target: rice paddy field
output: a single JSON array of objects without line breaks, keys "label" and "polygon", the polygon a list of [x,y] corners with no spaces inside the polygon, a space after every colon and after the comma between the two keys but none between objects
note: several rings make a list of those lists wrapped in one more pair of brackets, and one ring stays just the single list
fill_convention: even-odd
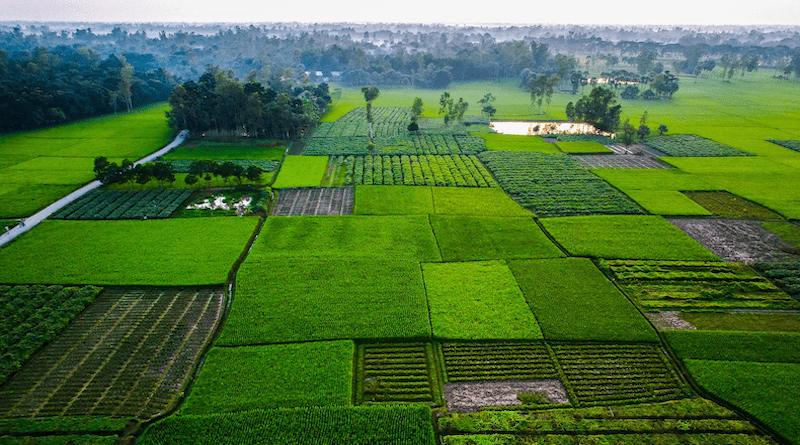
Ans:
[{"label": "rice paddy field", "polygon": [[[402,445],[637,444],[800,444],[800,418],[797,414],[800,373],[800,187],[800,155],[791,141],[800,140],[799,84],[758,73],[730,81],[685,79],[671,101],[622,101],[623,117],[634,121],[647,110],[651,129],[665,123],[669,134],[644,140],[663,155],[645,162],[581,162],[581,157],[617,159],[612,140],[501,135],[482,124],[445,123],[436,112],[440,91],[384,88],[374,104],[374,139],[370,141],[362,91],[343,87],[319,127],[287,152],[285,142],[192,140],[164,157],[183,168],[196,159],[270,166],[262,181],[239,187],[213,176],[192,185],[132,184],[94,192],[0,249],[0,443],[149,444],[398,444]],[[13,226],[34,204],[80,185],[101,140],[108,141],[108,158],[135,157],[147,144],[167,138],[162,107],[3,139],[0,152],[0,219]],[[497,97],[497,118],[508,120],[561,120],[570,95],[557,92],[540,117],[514,80],[452,84],[449,92],[474,104],[488,92]],[[240,199],[257,195],[260,206],[240,218],[233,210],[193,217],[187,205],[219,194]],[[422,97],[426,109],[417,132],[406,131],[414,96]],[[134,133],[128,142],[110,140]]]}]

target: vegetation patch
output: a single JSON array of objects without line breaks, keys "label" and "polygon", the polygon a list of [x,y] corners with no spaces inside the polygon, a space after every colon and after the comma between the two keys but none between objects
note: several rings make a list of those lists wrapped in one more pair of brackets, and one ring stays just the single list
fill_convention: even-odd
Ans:
[{"label": "vegetation patch", "polygon": [[713,215],[711,212],[690,198],[685,194],[678,191],[664,190],[626,190],[625,193],[651,214],[659,215],[682,216],[704,216]]},{"label": "vegetation patch", "polygon": [[585,154],[608,153],[613,153],[613,150],[598,142],[586,141],[580,141],[568,142],[560,141],[555,144],[561,152],[575,154]]},{"label": "vegetation patch", "polygon": [[5,434],[14,434],[18,435],[29,434],[42,434],[69,431],[94,432],[121,432],[135,418],[122,417],[80,416],[82,417],[50,417],[20,418],[0,419],[0,435]]},{"label": "vegetation patch", "polygon": [[791,332],[800,333],[800,314],[749,313],[745,312],[730,313],[726,312],[681,312],[680,317],[700,330],[764,332]]},{"label": "vegetation patch", "polygon": [[478,155],[503,188],[517,203],[542,217],[577,215],[623,213],[641,213],[641,209],[625,195],[612,188],[605,182],[583,168],[568,156],[537,153],[490,151]]},{"label": "vegetation patch", "polygon": [[774,363],[760,363],[705,360],[685,360],[686,365],[693,378],[706,390],[754,416],[785,438],[794,443],[800,440],[800,419],[796,414],[796,408],[800,400],[800,383],[796,377],[800,374],[800,364]]},{"label": "vegetation patch", "polygon": [[231,348],[213,348],[205,359],[202,370],[193,387],[190,395],[179,411],[183,414],[209,414],[271,408],[338,405],[351,405],[352,395],[354,345],[351,340],[258,346],[246,346]]},{"label": "vegetation patch", "polygon": [[169,417],[154,424],[147,429],[139,442],[143,445],[168,445],[191,442],[197,445],[238,445],[250,443],[256,438],[261,443],[288,443],[300,445],[324,444],[329,445],[373,445],[377,444],[410,445],[431,445],[435,443],[430,407],[415,405],[393,405],[388,406],[340,407],[318,407],[253,411],[197,416],[190,415]]},{"label": "vegetation patch", "polygon": [[367,404],[401,402],[406,403],[417,402],[438,405],[441,399],[441,389],[433,353],[433,346],[429,343],[395,343],[391,344],[373,344],[359,345],[357,361],[358,366],[356,404]]},{"label": "vegetation patch", "polygon": [[328,158],[324,156],[287,156],[282,164],[275,182],[272,187],[276,188],[315,187],[319,187],[325,173],[328,161]]},{"label": "vegetation patch", "polygon": [[227,320],[218,344],[225,346],[342,339],[430,338],[430,326],[427,305],[419,264],[399,258],[307,258],[300,262],[284,257],[259,259],[248,258],[237,275],[236,301]]},{"label": "vegetation patch", "polygon": [[765,262],[753,264],[753,268],[771,281],[788,294],[796,299],[800,299],[800,261],[792,262]]},{"label": "vegetation patch", "polygon": [[187,200],[193,191],[189,189],[151,189],[146,191],[95,190],[87,194],[55,213],[52,217],[56,219],[79,220],[134,219],[144,219],[167,218]]},{"label": "vegetation patch", "polygon": [[4,417],[110,416],[115,417],[135,417],[144,421],[164,412],[176,402],[213,331],[223,307],[223,289],[194,288],[185,290],[149,287],[106,290],[52,342],[33,358],[0,389],[0,414]]},{"label": "vegetation patch", "polygon": [[784,147],[795,151],[800,152],[800,140],[779,140],[769,139],[769,142],[771,142]]},{"label": "vegetation patch", "polygon": [[527,152],[558,153],[558,148],[553,144],[544,140],[538,136],[516,135],[509,135],[494,133],[476,133],[473,135],[484,139],[487,150],[496,151],[520,151]]},{"label": "vegetation patch", "polygon": [[328,168],[327,186],[374,185],[415,185],[477,187],[498,187],[497,183],[492,176],[475,155],[463,155],[456,154],[452,155],[350,156],[331,156]]},{"label": "vegetation patch", "polygon": [[38,436],[21,436],[17,437],[7,436],[0,436],[0,441],[6,445],[113,445],[117,443],[118,435],[109,435],[105,436],[81,434],[74,435]]},{"label": "vegetation patch", "polygon": [[160,159],[169,161],[222,160],[274,161],[280,161],[286,148],[282,141],[274,140],[261,140],[230,142],[203,140],[190,140],[172,150]]},{"label": "vegetation patch", "polygon": [[800,334],[775,332],[771,333],[759,332],[711,331],[669,331],[664,333],[668,342],[679,358],[686,359],[760,362],[800,363]]},{"label": "vegetation patch", "polygon": [[15,183],[0,183],[0,217],[5,218],[10,218],[25,217],[31,215],[51,203],[70,193],[76,189],[76,185],[29,184]]},{"label": "vegetation patch", "polygon": [[441,259],[427,216],[412,216],[355,216],[319,217],[268,218],[261,233],[270,235],[259,237],[248,258],[254,260],[283,258],[298,260],[341,258],[381,259],[390,258],[426,261],[440,261]]},{"label": "vegetation patch", "polygon": [[454,263],[425,263],[422,268],[426,291],[428,298],[433,335],[440,339],[542,339],[541,331],[508,267],[501,261]]},{"label": "vegetation patch", "polygon": [[45,221],[32,231],[0,250],[0,283],[13,284],[26,284],[43,283],[49,284],[202,285],[223,283],[234,262],[242,252],[257,223],[258,218],[215,218],[213,219],[174,219],[139,221]]},{"label": "vegetation patch", "polygon": [[531,217],[492,217],[431,215],[430,220],[444,261],[462,261],[500,259],[554,258],[564,256],[563,252],[551,242]]},{"label": "vegetation patch", "polygon": [[800,304],[781,291],[766,279],[760,276],[742,264],[734,263],[677,261],[677,262],[619,260],[601,261],[598,266],[618,282],[630,296],[634,297],[642,308],[648,311],[673,310],[715,310],[739,308],[748,309],[800,309]]},{"label": "vegetation patch", "polygon": [[23,363],[29,359],[35,351],[54,339],[69,323],[77,315],[93,301],[102,289],[89,286],[84,287],[38,286],[0,286],[0,350],[0,385],[11,375],[19,370]]},{"label": "vegetation patch", "polygon": [[403,215],[426,214],[434,213],[432,196],[430,187],[375,186],[356,186],[355,195],[354,214],[359,215]]},{"label": "vegetation patch", "polygon": [[530,212],[522,208],[505,194],[501,189],[433,188],[432,193],[435,213],[441,215],[463,215],[512,217],[513,216],[531,216]]},{"label": "vegetation patch", "polygon": [[[234,165],[239,166],[246,170],[250,167],[253,166],[260,168],[263,172],[270,172],[276,169],[279,164],[278,160],[249,160],[227,159],[218,159],[213,161],[220,165],[226,163],[230,163]],[[172,160],[167,162],[173,169],[175,173],[190,173],[192,170],[192,164],[198,160],[186,160]]]},{"label": "vegetation patch", "polygon": [[279,192],[278,198],[272,211],[272,216],[312,216],[335,215],[349,215],[353,214],[355,192],[353,187],[343,188],[308,188],[284,189]]},{"label": "vegetation patch", "polygon": [[675,369],[670,365],[660,347],[644,345],[551,345],[552,349],[566,379],[565,384],[574,395],[576,404],[588,406],[595,405],[609,405],[625,403],[648,403],[685,397],[689,395],[689,388],[682,383]]},{"label": "vegetation patch", "polygon": [[513,260],[508,263],[525,297],[538,320],[545,338],[549,340],[657,341],[656,333],[634,306],[587,258],[566,258],[543,260]]},{"label": "vegetation patch", "polygon": [[800,225],[784,221],[766,221],[761,223],[762,227],[775,234],[795,248],[800,249]]},{"label": "vegetation patch", "polygon": [[715,261],[717,257],[680,230],[659,216],[584,216],[564,218],[551,218],[540,220],[543,226],[571,255],[597,258],[622,259],[698,260]]},{"label": "vegetation patch", "polygon": [[448,382],[483,380],[530,380],[553,379],[559,378],[554,361],[545,343],[493,342],[485,342],[453,343],[448,342],[441,345],[442,355],[444,359],[445,377]]},{"label": "vegetation patch", "polygon": [[706,209],[712,214],[727,218],[768,219],[782,219],[782,217],[774,212],[760,205],[725,191],[701,191],[697,192],[684,192],[685,195]]},{"label": "vegetation patch", "polygon": [[645,144],[656,149],[669,156],[676,157],[716,157],[739,156],[752,156],[752,154],[742,151],[718,142],[695,135],[687,134],[678,134],[676,135],[664,135],[646,139]]}]

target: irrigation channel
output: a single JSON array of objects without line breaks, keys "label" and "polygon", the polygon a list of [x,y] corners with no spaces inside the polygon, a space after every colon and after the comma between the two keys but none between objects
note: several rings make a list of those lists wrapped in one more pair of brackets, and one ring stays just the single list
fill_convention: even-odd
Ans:
[{"label": "irrigation channel", "polygon": [[[87,193],[104,185],[99,181],[93,181],[53,203],[49,205],[42,210],[23,220],[15,227],[4,233],[0,234],[0,246],[1,246],[11,241],[21,234],[27,231],[57,211],[81,197]],[[188,130],[182,130],[172,142],[159,150],[135,162],[134,165],[140,165],[151,161],[165,154],[185,141],[188,134]]]}]

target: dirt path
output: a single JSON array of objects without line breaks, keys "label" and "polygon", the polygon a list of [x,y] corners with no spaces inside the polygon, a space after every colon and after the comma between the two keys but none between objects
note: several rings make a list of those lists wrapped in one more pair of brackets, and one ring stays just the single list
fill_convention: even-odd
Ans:
[{"label": "dirt path", "polygon": [[[22,233],[26,232],[51,215],[89,192],[102,186],[102,182],[94,181],[86,185],[51,204],[35,214],[25,219],[12,229],[7,232],[0,234],[0,247],[14,239]],[[137,165],[149,162],[165,154],[182,143],[188,135],[188,130],[182,130],[171,143],[159,150],[135,162],[134,165]]]}]

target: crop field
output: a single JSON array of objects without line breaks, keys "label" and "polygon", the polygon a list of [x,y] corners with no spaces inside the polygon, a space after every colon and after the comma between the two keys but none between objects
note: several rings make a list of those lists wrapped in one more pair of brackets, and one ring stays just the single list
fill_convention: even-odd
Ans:
[{"label": "crop field", "polygon": [[500,342],[482,343],[472,342],[468,343],[442,343],[441,348],[445,371],[446,380],[450,382],[482,380],[507,380],[558,379],[558,374],[554,360],[547,347],[544,343],[509,343]]},{"label": "crop field", "polygon": [[197,288],[189,290],[151,288],[107,290],[62,333],[30,361],[0,389],[1,416],[10,418],[90,415],[95,416],[128,416],[145,420],[165,411],[176,402],[216,324],[223,307],[222,290]]},{"label": "crop field", "polygon": [[542,335],[537,322],[508,267],[501,261],[453,263],[425,263],[422,267],[429,307],[433,334],[434,338],[451,340],[460,339],[475,340],[482,339],[541,339]]},{"label": "crop field", "polygon": [[531,217],[495,217],[432,215],[430,220],[444,261],[464,261],[502,259],[555,258],[564,256],[563,252],[551,242]]},{"label": "crop field", "polygon": [[764,207],[732,194],[724,191],[704,191],[700,192],[684,192],[685,195],[713,214],[721,217],[730,218],[763,219],[782,219],[782,217],[774,212]]},{"label": "crop field", "polygon": [[[485,150],[484,141],[480,138],[470,136],[459,132],[447,134],[430,134],[424,133],[407,136],[398,136],[374,139],[371,143],[369,137],[337,137],[313,138],[307,141],[303,154],[309,156],[376,155],[473,155]],[[369,148],[372,143],[373,148]]]},{"label": "crop field", "polygon": [[[352,110],[334,122],[322,122],[313,134],[312,138],[353,137],[369,137],[369,125],[367,121],[366,107],[359,107]],[[375,138],[383,138],[408,135],[407,125],[411,122],[411,114],[408,107],[374,107],[372,111],[373,121],[373,133]]]},{"label": "crop field", "polygon": [[38,348],[51,341],[68,325],[70,321],[89,305],[102,290],[92,286],[79,287],[44,286],[0,286],[0,350],[0,385],[24,363]]},{"label": "crop field", "polygon": [[168,189],[162,190],[152,189],[145,191],[130,191],[96,190],[85,195],[52,215],[54,219],[79,220],[150,219],[159,218],[167,218],[174,212],[189,198],[193,191],[189,189]]},{"label": "crop field", "polygon": [[541,217],[618,213],[631,214],[642,213],[641,209],[625,195],[615,190],[596,176],[582,168],[568,156],[536,153],[490,151],[479,154],[480,160],[484,163],[507,193],[518,203]]},{"label": "crop field", "polygon": [[114,115],[85,120],[46,129],[4,136],[0,142],[0,183],[0,217],[21,217],[28,216],[93,179],[93,157],[104,156],[118,163],[123,157],[135,160],[160,149],[170,141],[172,132],[167,126],[164,119],[165,104],[155,104],[126,115]]},{"label": "crop field", "polygon": [[356,186],[354,214],[367,215],[400,215],[431,214],[448,215],[514,217],[531,217],[531,213],[518,205],[499,188],[420,187],[394,186]]},{"label": "crop field", "polygon": [[245,247],[258,222],[257,217],[232,218],[188,218],[140,221],[45,221],[36,228],[0,250],[0,283],[17,284],[174,285],[204,285],[224,283],[231,267]]},{"label": "crop field", "polygon": [[711,262],[690,262],[682,261],[674,262],[652,261],[611,260],[600,262],[600,268],[607,271],[643,309],[649,311],[672,310],[689,310],[693,311],[735,309],[780,310],[800,310],[800,303],[791,298],[766,279],[758,275],[742,264]]},{"label": "crop field", "polygon": [[280,161],[286,148],[285,143],[281,141],[261,140],[242,142],[219,142],[190,140],[161,157],[161,160],[170,161],[218,160]]},{"label": "crop field", "polygon": [[573,154],[582,154],[613,153],[613,151],[604,145],[598,142],[585,141],[564,142],[560,141],[555,144],[561,152]]},{"label": "crop field", "polygon": [[555,144],[546,141],[540,137],[536,136],[513,135],[509,135],[494,133],[470,133],[485,140],[486,150],[497,151],[518,151],[527,152],[556,153],[560,152]]},{"label": "crop field", "polygon": [[800,152],[800,140],[775,140],[771,139],[768,141],[781,146],[795,151]]},{"label": "crop field", "polygon": [[287,156],[282,164],[275,182],[272,187],[277,189],[284,188],[311,187],[318,187],[320,184],[325,173],[328,161],[328,157],[296,156]]},{"label": "crop field", "polygon": [[723,157],[730,156],[752,156],[750,153],[744,152],[712,140],[693,135],[680,134],[678,135],[667,135],[646,139],[645,144],[669,156],[678,157],[710,157],[719,156]]},{"label": "crop field", "polygon": [[583,154],[571,156],[578,164],[587,169],[604,169],[608,168],[625,169],[667,169],[672,167],[656,159],[635,155],[627,155],[621,154],[610,156],[603,154],[596,155],[594,154]]},{"label": "crop field", "polygon": [[794,298],[800,300],[800,260],[793,262],[771,262],[757,263],[753,265],[754,269],[767,278],[788,294]]},{"label": "crop field", "polygon": [[438,370],[434,357],[432,344],[418,344],[402,343],[400,344],[371,344],[359,345],[357,360],[358,366],[356,404],[374,404],[400,402],[405,403],[417,402],[432,405],[440,405],[441,393],[440,383],[437,377]]},{"label": "crop field", "polygon": [[763,221],[761,226],[776,235],[795,248],[800,248],[800,225],[785,221]]},{"label": "crop field", "polygon": [[800,363],[800,334],[796,333],[776,332],[747,332],[725,331],[676,330],[665,332],[666,339],[678,358],[683,359],[760,362]]},{"label": "crop field", "polygon": [[702,312],[681,312],[680,317],[694,326],[699,330],[722,331],[763,332],[789,332],[800,333],[800,313],[754,313]]},{"label": "crop field", "polygon": [[708,261],[718,260],[717,256],[707,250],[680,230],[659,216],[631,216],[601,215],[599,216],[583,216],[564,218],[549,218],[541,220],[543,227],[572,255],[596,258],[619,259],[703,260]]},{"label": "crop field", "polygon": [[304,216],[337,215],[352,215],[354,206],[354,187],[340,187],[338,188],[307,188],[285,189],[281,190],[272,212],[272,216]]},{"label": "crop field", "polygon": [[627,190],[626,194],[651,214],[667,216],[710,216],[712,213],[691,199],[684,193],[678,191],[666,190]]},{"label": "crop field", "polygon": [[214,347],[209,353],[189,397],[180,409],[180,415],[221,413],[273,408],[311,406],[350,405],[352,400],[353,364],[354,345],[350,340],[330,342],[320,342],[227,348]]},{"label": "crop field", "polygon": [[[434,445],[435,441],[430,408],[425,406],[403,405],[384,406],[338,407],[319,407],[252,411],[201,416],[176,416],[159,421],[147,430],[139,443],[143,445],[170,445],[190,441],[197,445],[255,445],[264,443],[310,445],[323,443],[327,445],[372,445],[380,443],[398,445]],[[196,434],[202,430],[206,434]]]},{"label": "crop field", "polygon": [[567,258],[540,260],[512,260],[508,261],[514,276],[540,325],[545,339],[550,340],[612,341],[633,341],[658,342],[656,333],[634,306],[587,258]]},{"label": "crop field", "polygon": [[329,179],[324,185],[334,186],[371,185],[403,185],[412,186],[416,185],[474,187],[498,187],[498,184],[475,155],[404,155],[400,156],[332,156],[328,167]]}]

